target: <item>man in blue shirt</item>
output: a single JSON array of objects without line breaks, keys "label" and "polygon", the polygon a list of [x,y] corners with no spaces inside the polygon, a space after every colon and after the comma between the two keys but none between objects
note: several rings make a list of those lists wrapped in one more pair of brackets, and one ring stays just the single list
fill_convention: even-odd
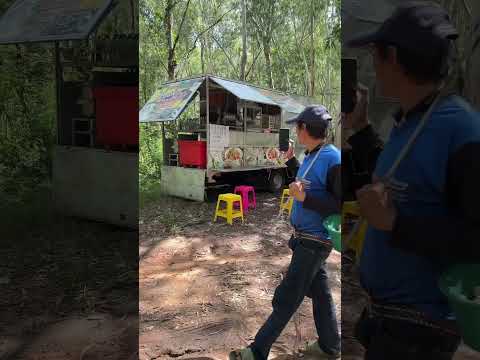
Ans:
[{"label": "man in blue shirt", "polygon": [[[378,159],[372,182],[357,192],[362,215],[368,221],[369,225],[360,262],[360,281],[370,297],[370,302],[357,324],[357,337],[366,349],[365,360],[390,360],[451,359],[458,346],[460,338],[451,309],[438,286],[439,275],[449,266],[458,262],[478,261],[479,253],[480,214],[478,210],[480,173],[480,118],[463,99],[453,95],[444,96],[439,89],[448,73],[451,48],[458,34],[444,9],[435,4],[415,2],[402,5],[373,33],[351,40],[348,45],[356,47],[368,46],[372,52],[378,85],[383,96],[398,98],[402,109],[394,115],[394,128]],[[390,169],[433,103],[433,111],[404,159],[390,177]]]},{"label": "man in blue shirt", "polygon": [[332,249],[331,239],[323,225],[323,218],[338,211],[341,198],[340,166],[341,160],[340,151],[326,141],[331,118],[324,106],[310,106],[295,118],[288,122],[296,124],[298,141],[307,148],[305,159],[297,171],[297,181],[290,186],[291,193],[295,198],[290,221],[296,230],[288,244],[294,252],[286,275],[276,290],[272,302],[273,312],[255,336],[254,341],[248,348],[232,352],[229,360],[267,360],[270,349],[306,296],[312,297],[316,329],[319,337],[317,341],[307,347],[307,352],[320,359],[336,359],[340,357],[340,339],[333,300],[329,286],[326,268],[326,261]]}]

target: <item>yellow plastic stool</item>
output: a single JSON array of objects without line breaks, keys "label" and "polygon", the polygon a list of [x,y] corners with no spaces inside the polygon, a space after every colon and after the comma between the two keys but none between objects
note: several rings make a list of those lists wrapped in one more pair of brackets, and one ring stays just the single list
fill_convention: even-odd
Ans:
[{"label": "yellow plastic stool", "polygon": [[[229,193],[225,194],[220,194],[218,197],[215,214],[214,221],[215,222],[217,221],[217,217],[222,217],[227,219],[227,223],[231,225],[233,224],[233,219],[237,218],[241,218],[243,224],[244,222],[242,199],[241,195]],[[220,204],[222,201],[226,203],[226,208],[220,210]],[[234,203],[239,202],[240,204],[239,210],[234,209]]]},{"label": "yellow plastic stool", "polygon": [[[360,258],[367,229],[368,225],[365,221],[360,227],[355,235],[351,239],[349,244],[346,244],[346,247],[355,250],[357,260]],[[359,217],[360,216],[360,212],[358,204],[356,201],[343,202],[342,213],[342,223],[344,222],[347,214],[352,215]]]},{"label": "yellow plastic stool", "polygon": [[[280,205],[280,210],[279,215],[283,214],[284,211],[287,210],[290,217],[293,205],[293,198],[289,193],[289,189],[284,189],[282,193],[282,195]],[[286,197],[286,201],[285,199]]]}]

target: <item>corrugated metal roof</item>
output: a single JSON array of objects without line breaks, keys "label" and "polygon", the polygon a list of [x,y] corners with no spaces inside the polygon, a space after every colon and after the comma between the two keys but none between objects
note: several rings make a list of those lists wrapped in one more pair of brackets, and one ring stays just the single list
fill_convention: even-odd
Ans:
[{"label": "corrugated metal roof", "polygon": [[200,78],[188,79],[167,83],[162,85],[142,108],[139,114],[139,122],[158,122],[171,121],[177,119],[186,107],[204,80],[204,76]]},{"label": "corrugated metal roof", "polygon": [[260,92],[271,99],[283,109],[290,113],[298,114],[303,111],[306,106],[297,101],[292,96],[266,89],[260,89]]},{"label": "corrugated metal roof", "polygon": [[264,95],[256,88],[252,86],[247,85],[243,83],[231,81],[215,77],[209,77],[214,81],[221,86],[239,98],[243,100],[255,102],[265,104],[278,106],[278,104],[270,98]]},{"label": "corrugated metal roof", "polygon": [[78,1],[66,0],[17,0],[3,15],[0,20],[0,44],[10,44],[19,43],[86,39],[113,4],[113,0],[82,0]]}]

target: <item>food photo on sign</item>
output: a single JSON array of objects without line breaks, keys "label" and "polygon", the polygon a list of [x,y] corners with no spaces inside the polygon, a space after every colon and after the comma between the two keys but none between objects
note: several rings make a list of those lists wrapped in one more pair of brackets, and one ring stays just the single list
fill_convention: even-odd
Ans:
[{"label": "food photo on sign", "polygon": [[265,150],[265,156],[268,162],[271,163],[275,164],[279,164],[281,163],[281,159],[280,157],[281,153],[280,153],[279,149],[272,147]]},{"label": "food photo on sign", "polygon": [[239,167],[242,165],[243,155],[243,151],[239,148],[229,148],[225,151],[224,156],[224,160],[225,168],[234,168]]}]

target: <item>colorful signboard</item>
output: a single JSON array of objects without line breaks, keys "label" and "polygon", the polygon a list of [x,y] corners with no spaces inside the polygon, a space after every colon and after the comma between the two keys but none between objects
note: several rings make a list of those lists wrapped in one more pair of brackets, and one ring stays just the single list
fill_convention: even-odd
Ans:
[{"label": "colorful signboard", "polygon": [[205,78],[197,78],[195,79],[188,79],[165,84],[160,87],[140,111],[140,122],[154,122],[173,121],[181,114],[202,83]]},{"label": "colorful signboard", "polygon": [[82,0],[78,1],[66,0],[17,0],[14,4],[10,6],[0,19],[0,44],[9,44],[18,43],[85,39],[89,35],[112,6],[112,0]]}]

